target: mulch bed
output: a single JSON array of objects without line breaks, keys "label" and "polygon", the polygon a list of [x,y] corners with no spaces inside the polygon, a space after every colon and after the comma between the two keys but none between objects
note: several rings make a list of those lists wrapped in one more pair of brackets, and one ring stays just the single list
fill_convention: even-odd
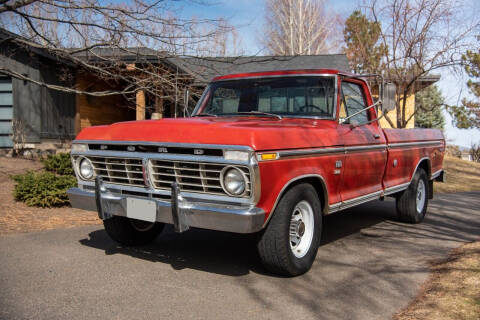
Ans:
[{"label": "mulch bed", "polygon": [[15,201],[13,197],[14,183],[10,176],[30,170],[38,171],[43,168],[42,163],[38,161],[16,158],[0,157],[0,234],[8,234],[22,232],[28,232],[59,228],[66,228],[84,225],[89,225],[100,224],[101,222],[95,213],[71,208],[72,207],[52,208],[45,209],[27,206],[23,203]]}]

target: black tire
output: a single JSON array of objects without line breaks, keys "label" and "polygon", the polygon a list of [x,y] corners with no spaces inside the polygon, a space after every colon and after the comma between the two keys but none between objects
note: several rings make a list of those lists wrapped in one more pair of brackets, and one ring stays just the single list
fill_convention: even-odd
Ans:
[{"label": "black tire", "polygon": [[153,241],[162,231],[164,227],[164,223],[156,223],[150,224],[144,221],[132,219],[121,216],[114,216],[111,218],[103,221],[104,226],[107,233],[113,240],[127,246],[134,246],[147,244]]},{"label": "black tire", "polygon": [[[399,220],[403,222],[410,223],[420,223],[424,218],[427,210],[428,204],[429,187],[427,175],[423,168],[419,168],[414,175],[413,179],[408,188],[396,197],[396,201],[397,215]],[[419,187],[423,181],[424,190],[423,192],[424,204],[421,210],[417,210],[417,200]]]},{"label": "black tire", "polygon": [[[322,225],[322,215],[321,204],[315,189],[309,183],[302,183],[293,187],[284,194],[278,204],[269,223],[266,228],[260,235],[257,245],[258,252],[262,262],[266,269],[275,274],[287,276],[296,276],[307,272],[311,267],[315,259],[321,239]],[[290,223],[296,206],[305,200],[310,205],[313,210],[313,237],[310,245],[304,256],[299,258],[293,253],[290,241]]]}]

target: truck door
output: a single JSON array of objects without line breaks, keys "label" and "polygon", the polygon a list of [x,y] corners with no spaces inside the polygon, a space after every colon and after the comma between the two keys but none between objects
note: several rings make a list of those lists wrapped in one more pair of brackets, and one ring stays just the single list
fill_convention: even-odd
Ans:
[{"label": "truck door", "polygon": [[[339,125],[340,134],[344,142],[345,152],[345,162],[343,166],[343,179],[340,193],[342,201],[349,203],[360,202],[366,198],[378,196],[382,190],[382,181],[387,158],[386,143],[382,130],[378,125],[376,121],[369,123],[369,121],[375,119],[376,115],[375,110],[372,108],[359,113],[343,123]],[[368,90],[367,85],[362,81],[351,79],[345,79],[341,81],[340,92],[340,106],[339,113],[340,119],[345,118],[363,109],[369,105],[373,104],[370,96],[365,94]]]}]

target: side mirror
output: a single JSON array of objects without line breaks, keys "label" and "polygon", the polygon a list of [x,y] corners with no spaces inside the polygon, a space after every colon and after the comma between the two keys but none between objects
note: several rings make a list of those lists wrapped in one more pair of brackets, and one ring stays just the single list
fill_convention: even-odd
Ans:
[{"label": "side mirror", "polygon": [[383,113],[385,113],[389,111],[394,110],[396,105],[396,85],[393,83],[386,83],[384,86],[382,94],[382,103],[381,108]]}]

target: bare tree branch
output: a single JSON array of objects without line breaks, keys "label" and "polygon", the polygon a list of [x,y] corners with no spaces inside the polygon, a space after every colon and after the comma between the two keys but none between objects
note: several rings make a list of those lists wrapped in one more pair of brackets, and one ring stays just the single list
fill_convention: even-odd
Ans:
[{"label": "bare tree branch", "polygon": [[416,91],[416,86],[422,77],[429,75],[436,70],[454,67],[461,65],[461,56],[467,49],[473,45],[473,35],[480,25],[480,21],[476,15],[466,15],[465,3],[455,0],[368,0],[365,9],[368,16],[376,23],[381,25],[380,41],[387,50],[384,60],[384,76],[397,84],[397,119],[396,127],[403,128],[412,120],[415,113],[406,115],[407,98]]},{"label": "bare tree branch", "polygon": [[33,3],[37,1],[38,0],[17,0],[10,4],[8,2],[10,1],[2,1],[0,4],[2,5],[0,8],[0,13],[2,13],[8,11],[13,11]]},{"label": "bare tree branch", "polygon": [[[59,70],[65,78],[72,77],[71,73],[92,75],[110,85],[112,89],[96,89],[93,85],[86,88],[77,88],[72,81],[67,84],[52,83],[17,72],[8,62],[0,63],[0,72],[22,80],[31,82],[49,89],[71,93],[98,96],[122,95],[131,101],[131,107],[135,107],[135,92],[142,90],[154,100],[158,98],[177,102],[179,89],[188,85],[193,81],[193,77],[169,63],[168,59],[173,56],[195,56],[241,54],[240,39],[234,28],[224,19],[216,19],[180,18],[178,2],[173,0],[127,0],[123,1],[83,0],[0,0],[0,26],[15,34],[2,39],[1,45],[9,48],[8,59],[15,59],[18,52],[33,52],[60,61],[68,67],[65,71]],[[202,0],[194,2],[203,4]],[[199,95],[198,91],[192,94]]]},{"label": "bare tree branch", "polygon": [[327,53],[333,50],[339,50],[338,45],[340,40],[338,29],[340,22],[339,16],[332,12],[328,12],[325,8],[325,0],[266,0],[266,13],[265,37],[261,40],[271,54],[278,55],[310,55]]}]

